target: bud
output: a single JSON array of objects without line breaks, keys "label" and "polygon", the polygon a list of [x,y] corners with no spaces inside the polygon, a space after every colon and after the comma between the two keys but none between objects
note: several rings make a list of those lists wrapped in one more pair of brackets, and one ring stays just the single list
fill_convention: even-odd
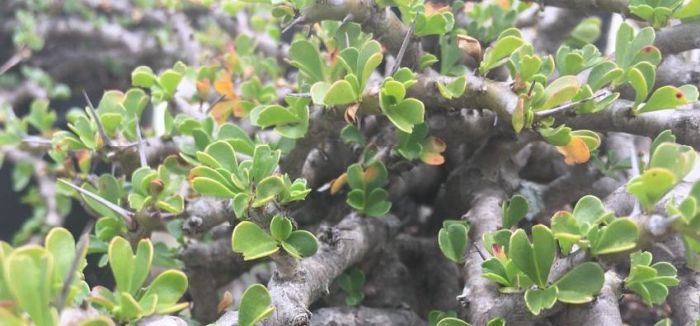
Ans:
[{"label": "bud", "polygon": [[165,186],[162,180],[158,179],[153,179],[149,184],[149,192],[150,196],[156,197],[164,190],[164,186]]}]

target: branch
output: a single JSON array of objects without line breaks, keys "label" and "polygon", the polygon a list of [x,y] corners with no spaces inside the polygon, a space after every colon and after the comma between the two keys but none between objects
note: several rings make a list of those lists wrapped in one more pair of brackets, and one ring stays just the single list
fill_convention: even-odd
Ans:
[{"label": "branch", "polygon": [[[379,9],[373,0],[313,0],[313,3],[302,9],[298,23],[311,24],[325,20],[333,20],[342,21],[346,19],[360,24],[364,32],[373,34],[375,39],[386,46],[393,55],[398,55],[409,29],[389,8]],[[417,67],[422,52],[417,38],[411,37],[403,58],[406,67]]]},{"label": "branch", "polygon": [[312,257],[302,260],[295,276],[290,279],[282,279],[279,274],[274,274],[268,285],[275,309],[274,314],[264,321],[263,325],[308,325],[311,316],[308,310],[309,305],[327,293],[331,282],[347,268],[359,262],[367,255],[380,249],[388,241],[398,224],[398,220],[392,216],[388,216],[381,218],[363,218],[353,213],[344,219],[336,226],[322,231],[319,237],[320,245],[318,252]]},{"label": "branch", "polygon": [[628,10],[629,0],[543,0],[542,2],[544,6],[551,6],[576,10],[588,13],[599,11],[604,11],[620,13],[624,15],[628,15]]},{"label": "branch", "polygon": [[664,56],[700,48],[700,23],[696,22],[694,23],[684,23],[662,29],[656,33],[656,39],[655,44]]},{"label": "branch", "polygon": [[665,129],[670,129],[677,138],[678,143],[689,145],[700,150],[700,135],[697,131],[700,126],[700,105],[695,104],[693,109],[677,109],[646,113],[634,117],[631,113],[632,102],[624,100],[618,100],[610,107],[602,111],[593,114],[575,115],[568,113],[562,113],[557,116],[557,122],[563,123],[574,129],[588,129],[599,132],[624,132],[653,138]]},{"label": "branch", "polygon": [[332,325],[355,326],[367,325],[406,326],[421,326],[427,323],[411,310],[407,309],[385,309],[360,306],[358,307],[340,307],[322,308],[314,312],[313,316],[311,319],[311,325]]}]

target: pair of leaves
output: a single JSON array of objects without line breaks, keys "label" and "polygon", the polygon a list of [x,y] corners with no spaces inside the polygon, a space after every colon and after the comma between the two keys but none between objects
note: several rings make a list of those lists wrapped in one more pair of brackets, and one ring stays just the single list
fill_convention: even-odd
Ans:
[{"label": "pair of leaves", "polygon": [[654,28],[658,29],[667,25],[669,21],[674,14],[675,10],[685,1],[681,0],[665,0],[661,1],[653,0],[631,0],[629,6],[630,13],[631,13],[650,23]]},{"label": "pair of leaves", "polygon": [[365,282],[365,276],[363,272],[358,268],[353,268],[338,276],[336,282],[340,288],[344,291],[346,296],[345,299],[346,304],[351,306],[355,306],[360,304],[364,298],[364,293],[363,289]]},{"label": "pair of leaves", "polygon": [[667,262],[659,262],[652,264],[652,254],[648,252],[635,252],[630,255],[630,271],[629,275],[625,280],[625,287],[635,292],[650,306],[656,304],[661,304],[665,301],[668,294],[668,287],[678,285],[679,282],[676,276],[677,272],[676,268],[671,264]]},{"label": "pair of leaves", "polygon": [[175,65],[174,69],[168,69],[157,76],[155,74],[150,67],[144,66],[140,66],[134,69],[131,75],[132,85],[145,88],[150,88],[152,93],[153,98],[159,101],[167,101],[173,97],[184,75],[184,67],[181,63]]},{"label": "pair of leaves", "polygon": [[288,218],[280,216],[276,216],[271,220],[270,227],[270,234],[266,233],[261,227],[254,223],[249,221],[243,221],[237,224],[232,234],[232,251],[243,254],[244,260],[252,260],[268,256],[278,252],[281,247],[290,255],[298,259],[311,256],[318,250],[318,244],[316,238],[312,233],[304,230],[293,230],[292,222]]},{"label": "pair of leaves", "polygon": [[681,145],[674,143],[675,137],[669,132],[663,132],[653,141],[651,156],[647,169],[640,175],[630,180],[627,184],[628,191],[636,197],[640,202],[645,211],[650,212],[658,201],[692,170],[697,156],[693,148],[685,145]]},{"label": "pair of leaves", "polygon": [[133,190],[128,197],[129,204],[132,209],[139,211],[151,205],[170,213],[177,214],[181,213],[184,209],[184,199],[181,195],[177,193],[180,181],[182,181],[180,176],[175,176],[164,166],[160,166],[157,172],[148,167],[143,167],[138,169],[132,174],[131,185]]},{"label": "pair of leaves", "polygon": [[439,247],[445,257],[456,263],[463,262],[468,248],[468,234],[470,227],[466,222],[459,220],[445,220],[443,223],[443,227],[439,230],[438,237],[438,241]]},{"label": "pair of leaves", "polygon": [[594,296],[598,294],[602,288],[604,283],[604,276],[603,271],[599,264],[592,262],[586,262],[578,265],[549,287],[534,289],[528,289],[524,296],[527,308],[534,314],[537,315],[543,310],[551,308],[558,301],[573,304],[580,304],[589,302],[593,300]]},{"label": "pair of leaves", "polygon": [[380,107],[382,111],[393,124],[397,128],[402,131],[410,134],[415,126],[424,122],[424,104],[419,100],[412,98],[405,98],[406,94],[406,87],[403,83],[392,78],[385,80],[380,89]]},{"label": "pair of leaves", "polygon": [[448,11],[443,11],[427,15],[420,12],[415,18],[415,35],[421,37],[429,35],[440,35],[448,33],[454,28],[455,22],[453,14]]},{"label": "pair of leaves", "polygon": [[[585,248],[589,246],[593,255],[609,254],[624,251],[634,248],[639,235],[639,230],[635,223],[628,219],[619,218],[615,219],[614,215],[605,209],[599,198],[592,196],[585,196],[578,201],[572,213],[563,211],[555,214],[552,219],[552,229],[556,238],[559,242],[562,253],[568,255],[575,244]],[[603,223],[608,224],[601,227]]]},{"label": "pair of leaves", "polygon": [[491,70],[503,64],[507,61],[507,58],[521,46],[525,43],[519,30],[514,28],[510,28],[502,32],[497,40],[485,51],[483,59],[480,64],[479,69],[479,73],[483,76]]},{"label": "pair of leaves", "polygon": [[440,81],[437,82],[437,86],[438,90],[443,97],[449,100],[450,99],[457,98],[463,95],[466,89],[467,81],[465,76],[460,76],[450,81],[446,84]]},{"label": "pair of leaves", "polygon": [[406,133],[399,130],[399,143],[397,147],[397,152],[406,159],[409,160],[419,159],[425,163],[431,165],[440,165],[444,163],[444,158],[441,153],[446,149],[445,143],[439,138],[428,136],[428,126],[425,122],[414,126],[412,133]]},{"label": "pair of leaves", "polygon": [[594,66],[603,61],[603,59],[597,47],[591,44],[587,44],[580,49],[573,49],[568,46],[564,45],[559,48],[555,56],[555,60],[557,69],[562,76],[567,75],[576,75],[586,69]]},{"label": "pair of leaves", "polygon": [[142,289],[142,286],[149,274],[154,254],[153,244],[147,239],[143,239],[138,243],[136,253],[134,253],[128,241],[120,237],[115,237],[109,245],[108,254],[109,263],[117,285],[117,290],[113,293],[102,287],[94,288],[90,297],[91,301],[107,309],[118,319],[124,321],[134,321],[153,314],[170,314],[186,308],[189,303],[177,303],[187,289],[188,285],[187,278],[183,272],[176,270],[167,270],[161,273],[146,287]]},{"label": "pair of leaves", "polygon": [[568,137],[568,144],[561,146],[557,146],[557,150],[564,156],[566,164],[570,165],[586,163],[591,158],[591,153],[599,147],[601,140],[597,133],[587,130],[580,130],[568,132],[570,129],[561,126],[553,131],[554,133],[547,136],[548,140],[558,143],[563,143]]},{"label": "pair of leaves", "polygon": [[347,204],[359,212],[370,216],[377,217],[382,216],[388,213],[391,207],[391,203],[389,200],[389,194],[386,190],[382,188],[386,183],[388,173],[384,164],[380,161],[375,161],[364,169],[361,164],[357,163],[349,166],[346,174],[348,183],[351,189],[347,196]]},{"label": "pair of leaves", "polygon": [[263,128],[274,127],[276,132],[285,137],[293,139],[303,138],[308,129],[309,121],[309,106],[310,100],[307,98],[287,97],[286,100],[289,105],[287,108],[276,104],[259,106],[252,110],[249,115],[252,124]]},{"label": "pair of leaves", "polygon": [[529,206],[527,201],[524,196],[518,195],[514,195],[510,200],[503,203],[501,209],[502,207],[502,222],[503,228],[507,229],[513,226],[518,224],[519,221],[527,215]]}]

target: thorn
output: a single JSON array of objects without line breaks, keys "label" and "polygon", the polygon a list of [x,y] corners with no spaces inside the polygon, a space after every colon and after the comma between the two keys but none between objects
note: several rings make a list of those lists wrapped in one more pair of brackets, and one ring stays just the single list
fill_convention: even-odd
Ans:
[{"label": "thorn", "polygon": [[226,97],[224,94],[222,94],[207,108],[206,112],[207,114],[210,113],[213,108]]},{"label": "thorn", "polygon": [[283,34],[296,25],[300,23],[305,19],[304,17],[300,15],[293,20],[286,26],[282,29],[281,34]]},{"label": "thorn", "polygon": [[140,162],[141,167],[147,167],[147,161],[145,151],[140,125],[137,120],[136,127],[136,134],[137,138],[138,150]]},{"label": "thorn", "polygon": [[401,64],[403,58],[411,36],[413,34],[415,26],[415,19],[414,21],[409,28],[403,40],[403,42],[400,48],[395,61],[394,65],[391,70],[389,75],[393,75],[399,68]]},{"label": "thorn", "polygon": [[87,249],[89,245],[89,235],[91,230],[95,223],[95,219],[89,219],[83,229],[76,248],[75,255],[71,263],[70,272],[66,275],[56,306],[58,308],[59,312],[63,309],[68,292],[73,281],[81,259],[84,255],[83,254]]},{"label": "thorn", "polygon": [[88,105],[89,110],[88,110],[94,119],[101,137],[103,138],[104,142],[107,147],[112,147],[111,139],[107,136],[106,132],[97,114],[96,110],[88,96],[85,90],[83,88],[82,92],[86,101]]},{"label": "thorn", "polygon": [[133,219],[134,213],[131,212],[107,200],[100,196],[82,188],[77,186],[72,183],[62,179],[57,180],[75,190],[84,196],[88,197],[93,200],[94,200],[110,209],[119,215],[124,219],[128,226],[131,230],[135,226]]}]

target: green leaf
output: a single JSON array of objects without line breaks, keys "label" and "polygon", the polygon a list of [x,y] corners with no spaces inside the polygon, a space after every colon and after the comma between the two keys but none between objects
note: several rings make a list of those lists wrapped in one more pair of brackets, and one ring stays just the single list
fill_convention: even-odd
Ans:
[{"label": "green leaf", "polygon": [[545,110],[553,108],[562,104],[572,99],[578,92],[581,86],[580,82],[576,76],[562,76],[551,83],[544,89],[544,96],[545,100],[543,104],[539,106],[538,110]]},{"label": "green leaf", "polygon": [[559,244],[562,254],[566,255],[570,254],[574,244],[583,238],[581,227],[575,217],[570,213],[562,210],[554,215],[551,220],[551,226],[555,237],[559,242]]},{"label": "green leaf", "polygon": [[156,77],[151,68],[147,66],[138,66],[132,71],[131,76],[132,85],[140,87],[149,88],[155,83]]},{"label": "green leaf", "polygon": [[15,299],[16,304],[31,317],[32,321],[38,326],[52,326],[57,324],[57,317],[53,316],[56,312],[50,308],[51,294],[51,283],[53,274],[54,262],[53,257],[43,248],[33,245],[15,249],[5,260],[5,280],[8,280],[7,286]]},{"label": "green leaf", "polygon": [[324,66],[322,62],[320,53],[317,47],[308,40],[297,40],[290,46],[289,51],[290,64],[299,69],[306,79],[311,83],[325,80],[323,68]]},{"label": "green leaf", "polygon": [[338,276],[336,281],[339,287],[345,292],[346,296],[346,303],[351,306],[358,305],[364,299],[363,287],[365,283],[365,275],[359,268],[353,268],[349,270]]},{"label": "green leaf", "polygon": [[655,90],[648,101],[641,106],[635,111],[637,114],[673,108],[690,103],[689,98],[691,95],[697,99],[697,88],[691,86],[683,89],[672,86],[664,86]]},{"label": "green leaf", "polygon": [[511,258],[515,266],[542,288],[546,286],[547,279],[555,256],[556,244],[552,232],[546,226],[540,225],[536,225],[532,229],[533,239],[531,244],[524,230],[520,229],[513,233],[510,240],[508,256]]},{"label": "green leaf", "polygon": [[166,98],[170,98],[174,95],[177,88],[183,76],[178,72],[172,69],[168,69],[160,75],[158,79],[158,83],[162,88],[166,94]]},{"label": "green leaf", "polygon": [[683,20],[700,16],[700,0],[690,0],[687,4],[680,9],[675,12],[673,16],[676,18]]},{"label": "green leaf", "polygon": [[123,320],[131,320],[140,319],[143,315],[143,310],[141,306],[130,293],[126,292],[119,292],[119,303],[120,301],[119,309],[117,312],[117,318]]},{"label": "green leaf", "polygon": [[232,146],[228,142],[224,141],[217,141],[210,144],[206,147],[205,152],[207,154],[212,158],[213,158],[216,164],[212,162],[210,166],[214,168],[222,168],[229,172],[233,172],[238,171],[238,165],[235,152]]},{"label": "green leaf", "polygon": [[674,173],[670,170],[662,168],[652,168],[646,170],[643,174],[632,179],[627,184],[627,190],[637,198],[644,209],[647,212],[651,211],[656,203],[675,186],[678,180]]},{"label": "green leaf", "polygon": [[285,186],[282,180],[279,176],[269,176],[259,182],[255,190],[255,200],[252,205],[254,208],[263,206],[284,190]]},{"label": "green leaf", "polygon": [[605,208],[601,200],[594,196],[588,195],[581,198],[576,204],[572,213],[578,223],[582,225],[594,225],[600,223],[606,216],[610,214]]},{"label": "green leaf", "polygon": [[415,125],[423,123],[424,119],[424,106],[422,102],[412,98],[405,99],[398,104],[383,109],[384,113],[389,119],[398,129],[407,133],[411,133]]},{"label": "green leaf", "polygon": [[167,314],[174,313],[173,308],[186,291],[188,286],[188,281],[186,276],[183,272],[176,270],[167,270],[158,275],[145,290],[142,299],[153,295],[157,296],[157,303],[155,312],[161,314]]},{"label": "green leaf", "polygon": [[437,324],[437,326],[471,326],[470,324],[459,319],[452,317],[448,317],[440,320]]},{"label": "green leaf", "polygon": [[322,101],[326,106],[330,106],[343,105],[357,102],[359,97],[354,87],[346,80],[338,80],[331,85],[326,92],[324,97]]},{"label": "green leaf", "polygon": [[538,131],[543,137],[547,142],[554,146],[565,146],[571,142],[571,128],[568,127],[562,124],[555,128],[539,128]]},{"label": "green leaf", "polygon": [[206,177],[197,177],[192,180],[192,187],[196,192],[205,196],[219,197],[226,198],[233,198],[236,194],[230,190],[230,189],[220,182]]},{"label": "green leaf", "polygon": [[291,235],[293,228],[292,223],[289,219],[279,215],[275,215],[272,219],[270,225],[270,229],[272,237],[277,240],[280,241],[286,240]]},{"label": "green leaf", "polygon": [[678,180],[682,179],[694,168],[697,155],[695,151],[692,147],[684,145],[680,145],[673,143],[666,142],[660,144],[655,148],[648,166],[651,168],[664,168],[672,171]]},{"label": "green leaf", "polygon": [[324,100],[331,86],[331,84],[327,82],[323,81],[318,82],[313,84],[310,89],[310,93],[312,98],[313,103],[317,105],[325,105]]},{"label": "green leaf", "polygon": [[519,36],[512,35],[504,36],[503,35],[510,31],[506,30],[502,35],[494,44],[485,51],[484,57],[479,68],[480,75],[485,75],[490,70],[502,64],[506,58],[510,56],[517,49],[525,43]]},{"label": "green leaf", "polygon": [[469,228],[467,224],[461,221],[455,220],[447,220],[443,222],[443,227],[439,230],[438,237],[438,241],[439,247],[445,257],[446,257],[452,261],[458,263],[463,261],[467,251],[468,245],[468,236]]},{"label": "green leaf", "polygon": [[584,262],[568,272],[553,284],[558,288],[558,300],[565,303],[574,304],[580,304],[592,301],[594,296],[598,294],[602,288],[604,283],[604,273],[599,264],[592,262]]},{"label": "green leaf", "polygon": [[526,290],[524,298],[527,307],[534,315],[538,315],[543,310],[551,308],[555,304],[557,300],[558,290],[556,286],[551,287],[542,289],[530,289]]},{"label": "green leaf", "polygon": [[276,168],[280,158],[281,152],[278,150],[273,150],[267,145],[258,145],[255,149],[253,157],[252,166],[250,173],[251,180],[254,182],[259,182],[266,177],[270,176]]},{"label": "green leaf", "polygon": [[377,217],[384,216],[390,211],[392,204],[388,199],[389,198],[389,194],[385,189],[381,188],[376,188],[372,190],[367,198],[365,212],[368,216]]},{"label": "green leaf", "polygon": [[[279,105],[271,105],[267,106],[260,107],[261,109],[254,122],[255,125],[265,128],[272,126],[278,126],[292,124],[301,122],[300,118],[293,113],[289,110]],[[251,112],[251,121],[253,121],[253,115]]]},{"label": "green leaf", "polygon": [[234,252],[241,253],[246,261],[256,259],[274,254],[279,248],[274,238],[269,235],[261,228],[253,222],[243,221],[236,225],[232,234],[232,249]]},{"label": "green leaf", "polygon": [[649,252],[635,252],[630,255],[630,272],[628,276],[625,280],[625,287],[637,293],[649,306],[664,303],[669,292],[668,287],[678,285],[677,270],[672,264],[665,262],[657,262],[651,266],[652,256]]},{"label": "green leaf", "polygon": [[420,37],[428,35],[438,35],[447,33],[453,29],[455,22],[453,14],[449,12],[442,12],[433,14],[429,16],[422,14],[418,14],[415,18],[415,35]]},{"label": "green leaf", "polygon": [[238,321],[238,325],[243,326],[254,326],[255,324],[271,315],[275,308],[272,305],[272,300],[266,288],[261,284],[253,284],[246,289],[241,297],[241,301],[239,309]]},{"label": "green leaf", "polygon": [[620,218],[615,220],[608,225],[602,228],[597,234],[594,239],[591,239],[591,253],[596,256],[598,255],[616,253],[634,248],[639,237],[639,229],[635,223],[631,220],[626,218]]},{"label": "green leaf", "polygon": [[464,92],[466,88],[467,83],[465,75],[460,77],[456,78],[445,85],[440,81],[437,82],[437,86],[439,91],[442,96],[447,99],[451,99],[460,97]]},{"label": "green leaf", "polygon": [[515,195],[508,201],[503,203],[502,210],[502,223],[504,228],[509,228],[514,225],[517,225],[518,222],[527,215],[528,209],[528,203],[526,199],[520,195]]},{"label": "green leaf", "polygon": [[75,272],[71,269],[76,253],[75,241],[71,233],[67,230],[61,227],[57,227],[52,229],[47,235],[45,241],[45,249],[53,256],[55,272],[54,282],[63,283],[69,272]]},{"label": "green leaf", "polygon": [[316,252],[318,248],[318,243],[316,237],[308,231],[304,230],[297,230],[292,232],[289,237],[280,243],[285,251],[292,256],[298,259],[313,256]]}]

